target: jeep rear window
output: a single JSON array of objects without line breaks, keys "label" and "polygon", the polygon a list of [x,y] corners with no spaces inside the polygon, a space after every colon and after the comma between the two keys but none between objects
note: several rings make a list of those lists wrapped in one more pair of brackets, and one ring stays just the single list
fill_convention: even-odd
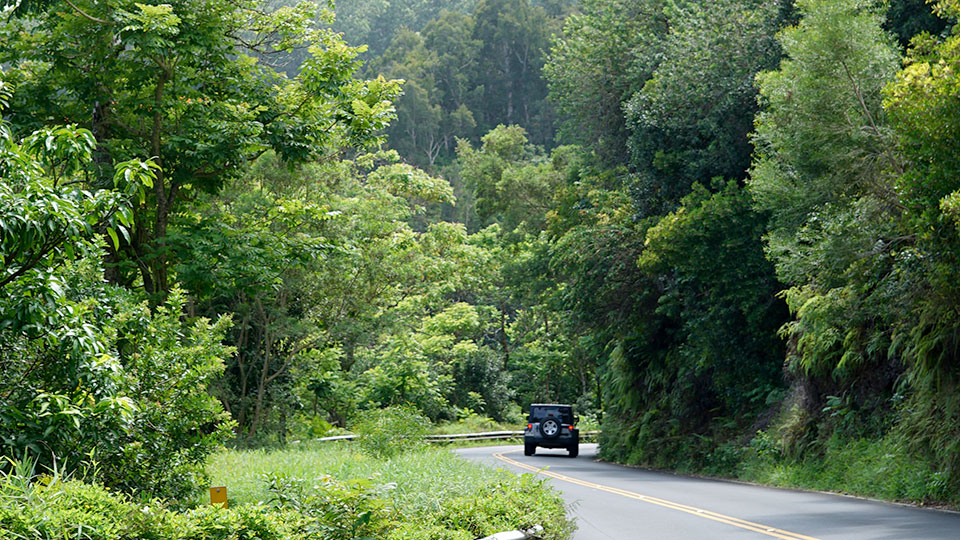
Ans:
[{"label": "jeep rear window", "polygon": [[551,416],[559,419],[565,423],[572,423],[572,411],[570,407],[544,407],[539,406],[531,408],[530,421],[537,421]]}]

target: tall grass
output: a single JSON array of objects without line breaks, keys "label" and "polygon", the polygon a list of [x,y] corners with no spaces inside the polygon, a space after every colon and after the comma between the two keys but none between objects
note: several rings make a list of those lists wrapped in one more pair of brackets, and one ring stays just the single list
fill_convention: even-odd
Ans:
[{"label": "tall grass", "polygon": [[823,452],[800,460],[782,458],[776,450],[769,445],[769,439],[762,431],[753,442],[751,452],[740,465],[739,475],[741,479],[779,486],[831,491],[886,500],[917,502],[957,503],[956,496],[948,494],[945,473],[933,469],[929,461],[922,459],[893,436],[881,439],[848,438],[835,435],[826,441]]},{"label": "tall grass", "polygon": [[215,486],[226,486],[231,504],[248,504],[267,500],[270,496],[266,489],[265,475],[278,474],[310,481],[328,475],[343,481],[372,479],[387,490],[391,499],[398,505],[410,511],[437,511],[444,500],[456,494],[469,493],[503,478],[506,473],[477,466],[455,456],[447,450],[431,448],[418,452],[409,452],[388,460],[381,460],[359,452],[351,442],[336,443],[310,443],[270,450],[224,450],[211,457],[207,470]]},{"label": "tall grass", "polygon": [[[520,478],[506,471],[495,470],[470,463],[441,448],[425,448],[385,459],[363,454],[355,443],[309,443],[271,450],[224,450],[209,459],[207,471],[215,485],[227,487],[231,507],[253,504],[270,499],[267,481],[273,474],[320,484],[327,475],[347,483],[356,480],[369,481],[389,502],[399,523],[390,538],[418,539],[437,538],[466,539],[539,524],[547,530],[545,538],[560,539],[568,537],[572,529],[561,498],[551,487],[529,475]],[[451,523],[454,513],[459,521]]]}]

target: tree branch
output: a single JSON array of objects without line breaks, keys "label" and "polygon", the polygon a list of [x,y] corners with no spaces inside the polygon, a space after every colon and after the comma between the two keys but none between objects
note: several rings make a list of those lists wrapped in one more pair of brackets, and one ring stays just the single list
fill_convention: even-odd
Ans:
[{"label": "tree branch", "polygon": [[110,22],[90,15],[71,2],[71,0],[63,0],[80,15],[85,18],[93,22],[109,26],[113,24]]},{"label": "tree branch", "polygon": [[893,151],[876,123],[872,113],[866,103],[861,89],[857,81],[852,74],[845,61],[839,60],[848,79],[852,84],[854,93],[869,123],[872,130],[882,146],[887,159],[899,174],[904,174],[904,170],[900,163],[895,159]]}]

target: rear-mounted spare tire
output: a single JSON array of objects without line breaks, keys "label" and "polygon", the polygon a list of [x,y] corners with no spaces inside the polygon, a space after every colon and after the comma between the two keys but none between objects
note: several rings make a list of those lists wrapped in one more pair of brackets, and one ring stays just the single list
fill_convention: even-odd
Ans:
[{"label": "rear-mounted spare tire", "polygon": [[562,426],[558,420],[554,418],[548,418],[540,422],[540,431],[545,438],[552,439],[557,438],[560,434],[562,430]]}]

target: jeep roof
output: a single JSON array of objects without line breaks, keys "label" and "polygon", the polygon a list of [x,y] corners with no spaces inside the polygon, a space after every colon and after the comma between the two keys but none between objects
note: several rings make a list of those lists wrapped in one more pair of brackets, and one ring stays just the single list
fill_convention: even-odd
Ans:
[{"label": "jeep roof", "polygon": [[538,419],[552,416],[560,418],[562,422],[570,424],[574,423],[573,411],[573,407],[568,404],[538,403],[530,404],[530,409],[528,421],[537,421]]}]

